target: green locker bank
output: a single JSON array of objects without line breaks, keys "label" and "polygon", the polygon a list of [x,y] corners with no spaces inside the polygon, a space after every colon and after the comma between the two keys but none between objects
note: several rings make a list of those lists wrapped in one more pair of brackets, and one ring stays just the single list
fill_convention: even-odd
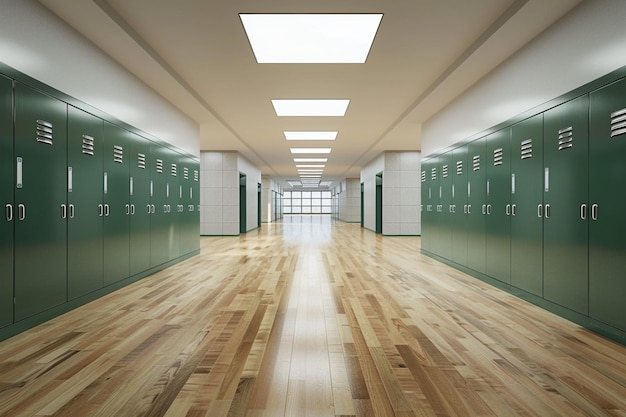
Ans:
[{"label": "green locker bank", "polygon": [[[0,201],[3,211],[0,227],[0,340],[4,339],[182,260],[199,253],[199,160],[184,153],[79,101],[0,64]],[[162,174],[157,172],[160,157],[166,160],[167,168]],[[184,176],[180,179],[177,169],[180,164]]]},{"label": "green locker bank", "polygon": [[[522,114],[442,152],[425,158],[422,163],[422,248],[423,252],[615,340],[626,344],[626,239],[626,223],[622,220],[626,203],[626,160],[622,157],[626,152],[626,66],[552,101]],[[451,186],[447,183],[441,173],[451,166],[458,170]],[[468,166],[467,174],[462,172],[462,166]]]}]

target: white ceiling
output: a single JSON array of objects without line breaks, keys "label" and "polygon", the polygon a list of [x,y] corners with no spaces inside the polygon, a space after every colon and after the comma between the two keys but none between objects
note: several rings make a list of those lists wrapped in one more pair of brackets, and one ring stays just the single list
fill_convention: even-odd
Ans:
[{"label": "white ceiling", "polygon": [[[383,151],[421,149],[421,127],[424,122],[575,6],[580,0],[320,0],[228,0],[38,0],[44,5],[198,123],[201,137],[200,150],[237,150],[259,167],[264,175],[286,179],[298,178],[296,168],[289,150],[293,143],[284,140],[284,130],[338,130],[324,174],[324,180],[337,180],[348,177],[359,177],[361,168]],[[238,13],[384,13],[383,18],[366,64],[256,64]],[[269,100],[278,98],[348,98],[352,100],[346,116],[326,118],[277,117]],[[328,146],[322,142],[297,141],[296,147]]]}]

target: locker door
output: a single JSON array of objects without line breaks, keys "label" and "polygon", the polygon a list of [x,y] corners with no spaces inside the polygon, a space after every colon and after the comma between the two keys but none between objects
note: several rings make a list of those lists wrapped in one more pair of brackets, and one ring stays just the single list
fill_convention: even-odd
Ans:
[{"label": "locker door", "polygon": [[151,148],[150,172],[151,176],[151,205],[152,209],[151,220],[151,266],[156,266],[164,263],[168,261],[168,242],[169,236],[167,211],[171,211],[171,204],[168,208],[168,183],[169,169],[167,149],[161,145],[152,143]]},{"label": "locker door", "polygon": [[181,247],[181,254],[186,254],[195,251],[199,248],[199,218],[197,209],[198,203],[199,179],[197,165],[193,158],[185,156],[181,157],[182,175],[181,179],[182,193],[182,199],[180,202],[182,210],[181,217],[181,239],[180,243]]},{"label": "locker door", "polygon": [[538,216],[538,208],[543,202],[543,115],[540,114],[512,126],[511,141],[511,284],[517,287],[541,297],[543,293],[543,219]]},{"label": "locker door", "polygon": [[16,213],[15,232],[15,321],[19,321],[65,302],[67,297],[67,151],[67,105],[62,102],[19,83],[15,83],[15,148],[17,175],[15,194]]},{"label": "locker door", "polygon": [[131,154],[127,131],[109,123],[105,123],[104,132],[104,173],[103,178],[104,188],[104,206],[105,210],[104,217],[104,285],[112,284],[128,277],[130,273],[130,258],[129,254],[130,246],[130,204],[129,199],[130,179],[129,170]]},{"label": "locker door", "polygon": [[168,238],[167,259],[168,261],[179,257],[180,253],[180,221],[182,209],[180,202],[182,191],[179,178],[180,174],[180,155],[170,149],[168,150],[170,171],[168,178],[168,204],[171,208],[167,215]]},{"label": "locker door", "polygon": [[103,121],[97,117],[70,106],[68,110],[68,232],[68,298],[73,299],[103,287],[103,195],[101,186],[103,171]]},{"label": "locker door", "polygon": [[453,180],[453,156],[450,151],[440,157],[439,172],[440,170],[439,189],[439,205],[437,213],[438,217],[437,223],[438,225],[438,254],[447,259],[452,259],[452,226],[453,212],[452,188]]},{"label": "locker door", "polygon": [[0,203],[2,207],[2,217],[0,221],[0,328],[13,323],[13,260],[14,252],[13,247],[15,212],[13,193],[15,181],[14,172],[13,125],[13,106],[12,81],[0,75]]},{"label": "locker door", "polygon": [[[421,163],[421,249],[430,252],[431,250],[431,232],[432,222],[431,205],[430,174],[430,160],[424,159]],[[363,189],[363,183],[362,185],[362,191]],[[363,206],[363,200],[362,202],[362,208]]]},{"label": "locker door", "polygon": [[486,226],[486,273],[492,277],[510,284],[510,249],[511,245],[510,236],[511,229],[510,216],[511,176],[510,127],[489,135],[486,139],[486,169],[487,173]]},{"label": "locker door", "polygon": [[481,273],[485,273],[486,248],[486,175],[485,138],[479,138],[468,145],[468,219],[467,223],[468,237],[468,249],[467,266],[472,269]]},{"label": "locker door", "polygon": [[589,261],[589,316],[626,331],[626,244],[624,240],[626,233],[625,209],[626,205],[626,196],[624,192],[626,183],[626,81],[622,80],[590,94],[590,196],[589,203],[591,207]]},{"label": "locker door", "polygon": [[130,144],[130,187],[129,191],[130,197],[130,276],[137,274],[150,268],[150,251],[151,247],[150,228],[150,174],[149,170],[150,156],[150,142],[136,134],[129,132]]},{"label": "locker door", "polygon": [[586,315],[588,314],[588,202],[588,96],[583,96],[554,108],[544,113],[544,205],[538,208],[538,215],[544,216],[544,298]]},{"label": "locker door", "polygon": [[467,162],[468,148],[466,145],[453,150],[452,169],[453,182],[452,189],[453,208],[452,213],[453,220],[452,225],[452,260],[457,263],[463,265],[467,265],[467,247],[468,195],[468,179],[467,170],[468,166]]}]

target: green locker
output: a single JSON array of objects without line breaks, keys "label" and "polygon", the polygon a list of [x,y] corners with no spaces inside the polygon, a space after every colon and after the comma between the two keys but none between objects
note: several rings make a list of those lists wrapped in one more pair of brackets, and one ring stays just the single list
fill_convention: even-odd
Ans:
[{"label": "green locker", "polygon": [[468,146],[462,146],[452,151],[452,178],[453,176],[452,192],[452,260],[457,263],[463,265],[467,265],[467,248],[468,236],[467,232],[468,214],[468,176],[467,172],[468,166],[467,160],[468,150]]},{"label": "green locker", "polygon": [[626,223],[624,219],[626,175],[626,165],[624,158],[626,151],[626,81],[623,79],[590,94],[590,186],[589,201],[590,206],[589,249],[589,316],[626,331],[626,243],[624,239],[626,235]]},{"label": "green locker", "polygon": [[169,219],[168,215],[171,211],[171,205],[168,200],[169,198],[169,186],[170,166],[168,149],[162,145],[155,143],[151,145],[151,159],[150,163],[151,185],[151,260],[151,266],[161,265],[169,260],[169,241],[171,238],[171,233],[169,229]]},{"label": "green locker", "polygon": [[13,113],[13,104],[12,81],[0,75],[0,201],[3,211],[3,216],[0,220],[0,328],[13,323],[13,261],[14,251],[13,247],[15,210],[13,194],[14,182]]},{"label": "green locker", "polygon": [[439,204],[439,178],[438,157],[432,157],[422,163],[425,174],[425,185],[422,191],[423,193],[424,215],[422,219],[422,248],[434,254],[438,254],[438,240],[439,242],[437,219],[437,211]]},{"label": "green locker", "polygon": [[67,107],[65,103],[17,82],[15,86],[15,153],[16,157],[15,220],[15,321],[19,321],[65,302],[67,297]]},{"label": "green locker", "polygon": [[128,138],[129,132],[117,126],[107,122],[104,126],[103,182],[104,200],[104,239],[103,243],[104,265],[104,284],[108,285],[129,277],[130,271],[130,204],[129,200],[130,176],[131,145]]},{"label": "green locker", "polygon": [[437,226],[438,230],[437,253],[441,256],[447,259],[452,259],[452,226],[451,226],[453,215],[452,213],[453,209],[452,189],[453,183],[453,156],[450,151],[440,156],[439,171],[440,175],[439,180],[439,203],[437,211]]},{"label": "green locker", "polygon": [[588,219],[589,214],[588,199],[589,186],[588,149],[588,96],[583,96],[544,112],[544,137],[543,206],[537,206],[538,214],[544,218],[544,298],[583,314],[588,315]]},{"label": "green locker", "polygon": [[168,204],[171,209],[167,214],[168,239],[167,256],[168,261],[176,258],[180,256],[180,224],[182,208],[180,203],[182,191],[179,178],[180,174],[180,154],[168,148],[169,171],[167,192]]},{"label": "green locker", "polygon": [[[430,163],[429,159],[423,159],[421,162],[421,208],[421,249],[430,252],[430,245],[431,235],[430,228],[431,226],[430,199],[429,191],[430,193],[430,182],[428,176],[428,172],[430,168]],[[362,192],[362,197],[361,206],[363,210],[363,183],[361,186]],[[363,223],[363,214],[361,220]]]},{"label": "green locker", "polygon": [[129,186],[130,208],[130,276],[138,274],[150,268],[151,232],[150,215],[151,211],[150,200],[150,174],[149,167],[151,142],[136,134],[129,132],[130,146],[129,162],[130,166],[130,182]]},{"label": "green locker", "polygon": [[468,165],[468,205],[467,210],[468,214],[467,223],[467,266],[472,269],[481,273],[485,273],[486,249],[486,239],[485,235],[486,227],[486,175],[485,138],[480,138],[468,144],[468,155],[467,159]]},{"label": "green locker", "polygon": [[486,139],[486,158],[487,186],[486,209],[486,273],[490,276],[506,283],[510,283],[510,255],[511,241],[510,237],[511,229],[510,215],[511,205],[510,201],[511,193],[511,173],[510,128],[506,128],[488,135]]},{"label": "green locker", "polygon": [[517,287],[541,297],[543,293],[543,219],[537,215],[543,200],[543,115],[540,114],[513,125],[511,131],[511,284]]},{"label": "green locker", "polygon": [[181,156],[180,163],[182,170],[182,176],[180,180],[181,194],[181,198],[180,203],[181,207],[180,222],[180,251],[181,255],[187,254],[199,249],[199,213],[197,209],[199,204],[199,173],[198,164],[196,160],[189,156]]},{"label": "green locker", "polygon": [[73,299],[103,287],[103,194],[101,185],[103,172],[103,121],[99,118],[69,105],[68,112],[68,266],[68,298]]}]

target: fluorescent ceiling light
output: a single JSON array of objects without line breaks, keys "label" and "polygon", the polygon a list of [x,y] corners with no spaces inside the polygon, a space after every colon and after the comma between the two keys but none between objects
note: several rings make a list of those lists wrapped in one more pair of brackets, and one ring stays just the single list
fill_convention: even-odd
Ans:
[{"label": "fluorescent ceiling light", "polygon": [[345,116],[350,99],[272,99],[271,101],[277,116],[301,116],[305,117],[336,116]]},{"label": "fluorescent ceiling light", "polygon": [[301,173],[322,173],[323,171],[323,169],[298,169],[298,172]]},{"label": "fluorescent ceiling light", "polygon": [[290,148],[292,154],[327,154],[331,152],[331,148]]},{"label": "fluorescent ceiling light", "polygon": [[335,140],[337,136],[338,132],[336,131],[285,131],[284,133],[286,140]]},{"label": "fluorescent ceiling light", "polygon": [[298,164],[297,163],[296,168],[323,168],[326,166],[324,165],[314,165]]},{"label": "fluorescent ceiling light", "polygon": [[329,187],[332,183],[332,181],[322,181],[321,183],[320,181],[320,186]]},{"label": "fluorescent ceiling light", "polygon": [[257,62],[262,63],[365,63],[381,20],[383,14],[240,14],[241,20]]},{"label": "fluorescent ceiling light", "polygon": [[321,175],[315,175],[309,174],[305,175],[304,174],[300,175],[301,180],[302,179],[311,178],[321,178]]},{"label": "fluorescent ceiling light", "polygon": [[298,163],[301,162],[327,162],[328,160],[328,158],[294,158],[294,162]]},{"label": "fluorescent ceiling light", "polygon": [[302,185],[301,181],[297,180],[288,180],[287,183],[288,183],[292,186],[298,186]]}]

